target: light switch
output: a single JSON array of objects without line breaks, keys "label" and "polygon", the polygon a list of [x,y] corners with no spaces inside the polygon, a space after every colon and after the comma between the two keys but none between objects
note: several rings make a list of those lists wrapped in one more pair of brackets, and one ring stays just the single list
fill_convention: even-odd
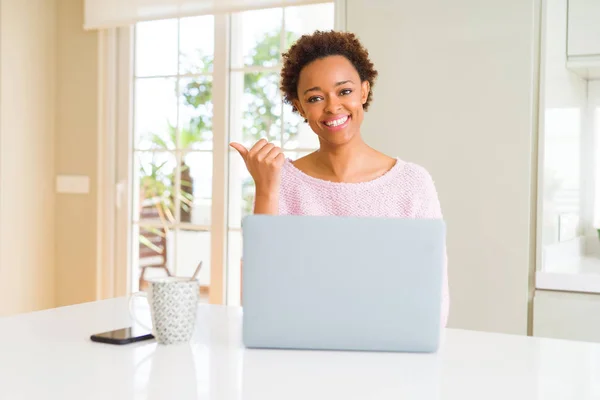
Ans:
[{"label": "light switch", "polygon": [[89,176],[64,175],[58,175],[56,179],[56,193],[85,194],[89,193]]}]

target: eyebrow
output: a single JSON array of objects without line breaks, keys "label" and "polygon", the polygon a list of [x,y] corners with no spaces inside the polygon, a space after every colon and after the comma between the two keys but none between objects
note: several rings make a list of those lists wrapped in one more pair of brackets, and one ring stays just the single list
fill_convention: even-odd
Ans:
[{"label": "eyebrow", "polygon": [[[319,87],[318,86],[307,89],[308,90],[304,91],[304,95],[311,91],[318,91],[323,90]],[[348,83],[354,83],[350,80],[345,80],[343,81],[338,82],[333,86],[335,87]]]}]

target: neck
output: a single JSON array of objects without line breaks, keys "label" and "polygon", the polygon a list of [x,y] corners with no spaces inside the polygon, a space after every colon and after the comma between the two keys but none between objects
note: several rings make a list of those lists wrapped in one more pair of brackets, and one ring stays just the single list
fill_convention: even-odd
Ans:
[{"label": "neck", "polygon": [[336,180],[343,181],[352,176],[362,168],[364,159],[369,156],[372,150],[358,135],[355,140],[340,146],[332,146],[322,142],[320,148],[316,155],[316,161],[319,167],[325,174],[336,178]]}]

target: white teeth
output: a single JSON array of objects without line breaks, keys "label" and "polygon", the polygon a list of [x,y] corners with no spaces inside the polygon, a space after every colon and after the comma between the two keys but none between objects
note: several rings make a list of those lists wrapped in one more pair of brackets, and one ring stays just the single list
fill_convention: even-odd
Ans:
[{"label": "white teeth", "polygon": [[332,127],[335,127],[340,125],[346,122],[348,118],[348,116],[345,116],[341,118],[336,120],[330,121],[325,123],[325,125]]}]

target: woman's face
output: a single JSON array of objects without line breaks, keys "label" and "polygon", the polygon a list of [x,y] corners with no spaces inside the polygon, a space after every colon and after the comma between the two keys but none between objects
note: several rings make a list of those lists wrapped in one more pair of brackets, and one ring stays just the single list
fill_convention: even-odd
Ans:
[{"label": "woman's face", "polygon": [[322,144],[341,145],[349,142],[353,139],[360,137],[360,128],[363,118],[363,105],[367,99],[370,87],[367,81],[361,82],[358,73],[349,60],[342,56],[336,55],[316,60],[307,65],[301,70],[298,85],[298,100],[294,100],[294,104],[300,113],[308,122],[313,131],[319,136]]}]

